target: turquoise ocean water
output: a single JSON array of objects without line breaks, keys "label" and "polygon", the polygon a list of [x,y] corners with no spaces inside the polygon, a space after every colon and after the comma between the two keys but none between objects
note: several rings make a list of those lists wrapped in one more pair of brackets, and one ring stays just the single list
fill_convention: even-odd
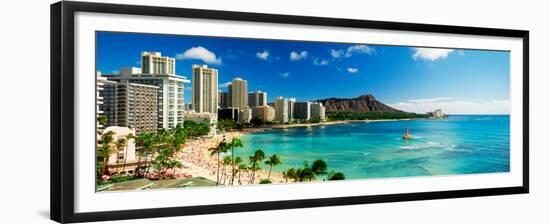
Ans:
[{"label": "turquoise ocean water", "polygon": [[[356,123],[321,126],[305,128],[296,128],[272,130],[245,135],[242,139],[245,147],[236,151],[235,155],[247,158],[255,150],[260,148],[268,155],[276,153],[282,158],[283,164],[273,168],[278,172],[285,170],[290,167],[300,167],[305,160],[312,161],[320,158],[328,162],[329,170],[337,170],[345,173],[347,179],[377,178],[415,176],[509,172],[509,142],[509,115],[453,115],[446,119],[430,120],[387,121],[382,122]],[[404,141],[401,137],[408,127],[413,139]]]}]

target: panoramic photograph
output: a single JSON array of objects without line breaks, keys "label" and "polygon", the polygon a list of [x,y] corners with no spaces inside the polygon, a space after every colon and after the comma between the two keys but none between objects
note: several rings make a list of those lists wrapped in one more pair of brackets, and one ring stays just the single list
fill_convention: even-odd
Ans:
[{"label": "panoramic photograph", "polygon": [[433,176],[495,174],[510,172],[510,51],[437,48],[370,44],[368,39],[361,43],[347,43],[134,33],[98,31],[96,35],[96,192],[128,191],[205,187],[233,187],[262,184],[290,184],[314,182],[348,181],[387,178],[415,178]]}]

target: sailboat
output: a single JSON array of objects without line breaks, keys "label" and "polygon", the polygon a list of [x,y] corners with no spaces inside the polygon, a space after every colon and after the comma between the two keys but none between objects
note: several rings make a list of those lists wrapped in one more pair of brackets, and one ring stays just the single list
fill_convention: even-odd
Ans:
[{"label": "sailboat", "polygon": [[406,140],[407,140],[412,138],[409,136],[409,130],[410,129],[406,128],[406,133],[401,137]]}]

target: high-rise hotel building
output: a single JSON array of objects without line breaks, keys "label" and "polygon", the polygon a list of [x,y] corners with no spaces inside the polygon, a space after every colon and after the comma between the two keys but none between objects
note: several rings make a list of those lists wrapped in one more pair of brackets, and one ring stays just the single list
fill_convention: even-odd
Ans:
[{"label": "high-rise hotel building", "polygon": [[311,117],[311,102],[295,102],[294,105],[294,118],[296,119],[309,120]]},{"label": "high-rise hotel building", "polygon": [[102,102],[99,106],[99,111],[108,118],[107,126],[117,126],[133,128],[137,134],[144,132],[155,132],[158,126],[157,103],[158,95],[158,87],[156,86],[131,83],[126,80],[119,82],[104,80],[100,80],[101,88],[99,92]]},{"label": "high-rise hotel building", "polygon": [[294,112],[295,108],[296,98],[288,98],[288,122],[293,122],[294,120]]},{"label": "high-rise hotel building", "polygon": [[168,129],[176,127],[179,124],[183,125],[184,121],[184,113],[185,109],[184,98],[184,84],[190,82],[187,78],[175,75],[175,62],[174,58],[167,57],[163,57],[160,52],[142,52],[141,57],[141,68],[126,68],[120,70],[120,75],[108,76],[107,79],[120,82],[126,81],[137,84],[150,85],[158,87],[157,99],[158,103],[157,105],[158,127]]},{"label": "high-rise hotel building", "polygon": [[168,57],[163,57],[160,52],[142,52],[141,59],[141,72],[145,74],[175,74],[175,59]]},{"label": "high-rise hotel building", "polygon": [[326,119],[325,114],[325,108],[321,102],[313,102],[310,104],[311,108],[310,111],[311,115],[311,119],[315,119],[324,120]]},{"label": "high-rise hotel building", "polygon": [[247,85],[247,81],[240,78],[234,78],[232,82],[229,89],[230,89],[231,95],[231,107],[238,108],[242,110],[246,109],[248,105]]},{"label": "high-rise hotel building", "polygon": [[281,96],[280,96],[278,97],[277,97],[274,103],[275,115],[274,121],[285,122],[289,122],[288,109],[288,99],[286,99]]},{"label": "high-rise hotel building", "polygon": [[230,96],[229,92],[222,92],[218,94],[220,95],[219,99],[219,107],[222,108],[227,108],[231,106],[231,103]]},{"label": "high-rise hotel building", "polygon": [[210,113],[217,114],[218,106],[218,69],[210,68],[206,65],[192,65],[192,101],[195,112],[200,113]]},{"label": "high-rise hotel building", "polygon": [[255,92],[248,93],[248,103],[249,107],[267,106],[267,92],[257,91]]}]

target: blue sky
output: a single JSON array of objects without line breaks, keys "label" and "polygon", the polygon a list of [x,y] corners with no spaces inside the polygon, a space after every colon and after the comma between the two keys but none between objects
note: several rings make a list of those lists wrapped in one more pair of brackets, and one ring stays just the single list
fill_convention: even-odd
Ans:
[{"label": "blue sky", "polygon": [[[312,100],[330,97],[350,98],[365,94],[372,94],[380,101],[403,110],[414,112],[423,112],[440,108],[449,113],[456,114],[509,114],[509,62],[510,52],[499,51],[459,50],[428,48],[418,48],[403,46],[387,46],[363,44],[352,44],[275,40],[206,37],[148,34],[135,34],[101,32],[97,33],[97,69],[103,73],[115,73],[122,67],[139,67],[140,51],[159,51],[162,55],[176,58],[176,73],[191,79],[191,65],[196,64],[206,64],[219,70],[219,83],[222,91],[226,91],[225,84],[237,76],[247,80],[249,91],[260,90],[268,92],[269,102],[278,96],[293,97],[299,101]],[[189,87],[185,97],[186,102],[190,102],[191,96]]]}]

